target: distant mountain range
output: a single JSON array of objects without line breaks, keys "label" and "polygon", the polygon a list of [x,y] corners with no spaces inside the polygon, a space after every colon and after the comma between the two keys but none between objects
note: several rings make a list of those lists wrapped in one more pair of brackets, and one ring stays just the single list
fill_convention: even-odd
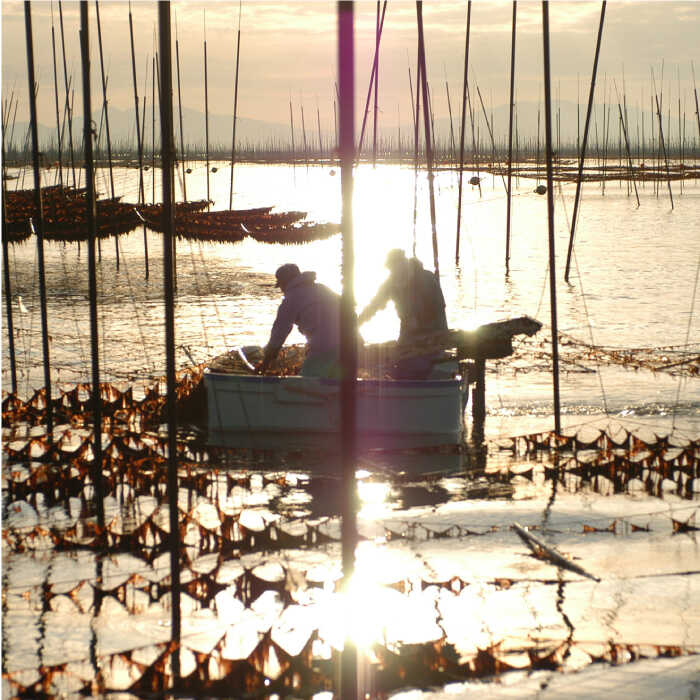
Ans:
[{"label": "distant mountain range", "polygon": [[[291,125],[239,117],[236,129],[236,146],[242,150],[288,150],[291,145]],[[477,104],[473,106],[474,133],[472,137],[471,119],[467,119],[465,133],[465,147],[471,151],[473,137],[477,140],[479,152],[491,151],[491,130],[497,149],[502,151],[507,143],[509,120],[508,105],[502,105],[486,111],[491,129],[487,127],[482,106]],[[554,146],[572,146],[582,139],[587,106],[565,102],[553,108],[552,131]],[[543,108],[535,103],[518,103],[515,116],[514,135],[520,147],[533,150],[538,142],[544,151],[545,118]],[[615,150],[622,141],[618,106],[597,104],[594,108],[589,135],[589,149],[604,143],[606,128],[608,148]],[[137,147],[134,111],[109,108],[110,131],[113,151],[127,150],[132,151]],[[627,132],[633,151],[638,141],[650,142],[658,137],[658,118],[650,112],[629,108],[627,116]],[[205,152],[205,115],[193,109],[183,109],[183,138],[189,151]],[[209,151],[230,152],[232,137],[232,116],[210,113],[209,118]],[[451,125],[449,118],[437,118],[434,123],[435,141],[445,148],[451,147],[452,137],[459,148],[461,120],[456,116]],[[678,148],[679,115],[667,113],[664,117],[664,138],[669,149]],[[42,149],[56,148],[56,128],[44,124],[39,126],[39,137]],[[379,139],[397,144],[398,125],[380,123]],[[24,122],[14,125],[13,147],[21,150],[29,126]],[[413,133],[412,124],[401,124],[401,138],[404,149],[409,151]],[[145,150],[150,153],[152,142],[152,118],[150,112],[146,115]],[[82,119],[77,115],[73,123],[73,142],[78,145],[82,137]],[[688,129],[685,150],[699,149],[695,131]],[[318,129],[307,129],[307,140],[310,150],[318,147]],[[303,138],[300,126],[295,119],[295,147],[299,153],[303,148]],[[370,148],[372,124],[369,118],[363,148]],[[334,135],[327,131],[320,134],[326,149],[334,139]],[[175,112],[176,144],[180,144],[179,115]],[[159,125],[156,113],[156,145],[159,144]],[[9,148],[10,129],[6,134],[6,148]],[[67,149],[68,138],[64,134],[63,149]],[[100,128],[100,115],[97,111],[95,121]]]}]

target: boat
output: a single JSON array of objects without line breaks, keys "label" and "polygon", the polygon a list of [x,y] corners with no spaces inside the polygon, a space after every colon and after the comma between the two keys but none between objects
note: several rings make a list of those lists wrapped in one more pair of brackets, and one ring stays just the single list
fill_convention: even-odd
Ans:
[{"label": "boat", "polygon": [[[472,331],[448,330],[426,335],[406,345],[392,341],[362,347],[356,386],[357,441],[360,447],[417,447],[461,444],[465,436],[464,414],[469,395],[469,384],[474,383],[472,404],[475,420],[484,422],[484,361],[513,353],[512,339],[516,334],[534,335],[541,327],[541,323],[527,316],[483,325]],[[298,375],[305,353],[303,346],[286,346],[281,349],[274,374],[262,376],[255,373],[254,363],[262,358],[263,350],[259,345],[238,348],[212,359],[204,371],[203,379],[206,396],[209,444],[217,446],[278,446],[337,445],[342,430],[339,380]],[[427,379],[390,379],[388,370],[397,360],[410,356],[434,355],[437,359]]]},{"label": "boat", "polygon": [[[300,376],[265,376],[220,372],[209,367],[203,372],[207,397],[209,444],[223,446],[250,446],[255,444],[295,446],[330,445],[339,441],[341,429],[340,380]],[[458,375],[450,378],[420,380],[356,379],[357,442],[362,446],[377,447],[423,446],[459,444],[464,436],[464,411],[468,394],[468,385],[464,378]]]}]

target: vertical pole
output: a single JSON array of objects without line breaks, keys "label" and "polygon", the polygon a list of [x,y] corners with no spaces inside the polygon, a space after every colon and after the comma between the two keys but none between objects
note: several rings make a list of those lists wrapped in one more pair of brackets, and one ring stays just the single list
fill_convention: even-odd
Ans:
[{"label": "vertical pole", "polygon": [[[133,25],[131,9],[131,0],[129,0],[129,17],[130,39],[132,66],[132,76],[134,92],[136,127],[137,142],[139,169],[139,201],[142,205],[145,201],[143,174],[143,147],[141,133],[139,109],[139,105],[136,70]],[[148,248],[146,226],[144,226],[145,275],[147,280],[149,276]]]},{"label": "vertical pole", "polygon": [[43,215],[40,170],[38,130],[38,122],[36,102],[36,89],[31,12],[31,3],[27,0],[24,4],[28,70],[30,118],[34,180],[35,230],[37,239],[41,316],[43,359],[44,357],[44,377],[46,401],[46,413],[47,431],[51,437],[53,431],[53,411],[51,383],[49,341],[47,311],[47,299],[44,258],[43,233]]},{"label": "vertical pole", "polygon": [[553,388],[555,431],[557,435],[561,434],[559,383],[558,338],[558,330],[556,296],[556,280],[554,234],[554,207],[552,163],[553,159],[552,146],[551,101],[550,50],[549,39],[549,5],[548,0],[544,0],[542,4],[543,18],[543,34],[545,115],[547,186],[549,248],[550,305],[551,310],[553,375]]},{"label": "vertical pole", "polygon": [[603,0],[602,5],[591,81],[589,95],[586,117],[584,128],[583,140],[579,156],[579,165],[575,198],[573,212],[571,222],[571,229],[568,248],[565,272],[565,281],[569,282],[569,276],[573,246],[574,236],[581,190],[584,164],[588,140],[588,136],[594,97],[598,65],[607,0]]},{"label": "vertical pole", "polygon": [[301,102],[301,95],[300,97],[300,105],[301,121],[303,142],[304,154],[304,158],[307,169],[309,164],[308,157],[307,141],[305,129],[305,123],[303,106],[303,102]]},{"label": "vertical pole", "polygon": [[[341,228],[342,232],[342,273],[343,277],[341,331],[341,362],[343,369],[341,384],[342,463],[343,503],[342,534],[342,561],[344,580],[348,582],[354,571],[356,546],[358,538],[355,505],[356,483],[355,478],[356,458],[356,388],[357,356],[354,287],[354,248],[352,203],[353,195],[354,127],[354,6],[352,2],[340,1],[338,5],[338,64],[339,86],[339,142],[342,200]],[[356,700],[358,696],[357,669],[357,650],[353,642],[346,636],[341,665],[341,680],[340,699],[345,700]]]},{"label": "vertical pole", "polygon": [[317,123],[319,143],[319,158],[322,158],[323,154],[323,145],[321,132],[320,113],[320,109],[317,100]]},{"label": "vertical pole", "polygon": [[209,121],[208,98],[208,68],[207,53],[206,26],[205,28],[204,53],[204,80],[205,102],[205,153],[206,173],[207,195],[207,209],[209,209],[211,200],[210,193],[210,173],[209,150]]},{"label": "vertical pole", "polygon": [[668,180],[667,181],[671,205],[672,210],[674,207],[673,196],[672,192],[670,176],[668,159],[663,130],[661,107],[660,106],[658,94],[655,93],[655,100],[659,125],[659,140],[663,153],[666,171]]},{"label": "vertical pole", "polygon": [[88,264],[90,311],[92,378],[93,437],[93,450],[94,462],[93,479],[95,494],[97,518],[100,531],[104,531],[104,492],[102,478],[102,402],[100,386],[99,344],[97,306],[97,285],[95,251],[96,231],[96,210],[93,161],[92,134],[88,14],[87,0],[80,0],[80,38],[82,66],[83,92],[84,155],[86,175],[86,193],[88,236]]},{"label": "vertical pole", "polygon": [[183,122],[181,95],[180,72],[179,47],[179,42],[176,38],[176,61],[177,73],[178,95],[179,123],[182,170],[183,196],[183,200],[187,202],[186,185],[186,176],[185,153]]},{"label": "vertical pole", "polygon": [[364,138],[367,117],[369,112],[369,103],[372,93],[374,82],[376,78],[378,66],[378,53],[379,41],[381,37],[386,9],[388,0],[385,0],[378,32],[378,40],[375,47],[375,54],[371,71],[370,82],[365,105],[365,109],[363,115],[363,119],[357,152],[357,157],[359,158],[361,154]]},{"label": "vertical pole", "polygon": [[505,261],[506,275],[509,271],[510,245],[511,218],[512,182],[512,155],[513,123],[514,97],[514,79],[515,57],[516,35],[516,22],[517,2],[514,0],[512,12],[512,31],[511,54],[510,79],[509,117],[508,154],[507,198],[506,225],[506,246]]},{"label": "vertical pole", "polygon": [[423,99],[424,127],[425,135],[426,161],[428,176],[432,238],[434,261],[434,269],[436,277],[439,282],[439,263],[436,224],[433,164],[431,133],[430,108],[428,94],[426,72],[427,72],[423,29],[422,10],[422,0],[416,0],[418,31],[418,48],[419,62],[421,67],[420,76]]},{"label": "vertical pole", "polygon": [[295,164],[296,158],[295,146],[294,135],[294,126],[293,113],[291,97],[290,95],[289,105],[290,119],[291,140],[292,158],[293,165]]},{"label": "vertical pole", "polygon": [[160,72],[162,84],[160,106],[161,137],[162,191],[164,222],[163,242],[164,246],[164,291],[166,346],[167,411],[168,433],[168,466],[169,536],[172,589],[171,619],[172,639],[175,645],[171,662],[174,689],[180,682],[180,659],[179,650],[181,631],[180,594],[180,547],[178,503],[177,446],[176,438],[177,424],[175,396],[175,345],[173,259],[173,245],[175,237],[174,212],[174,164],[176,156],[174,140],[172,98],[172,67],[170,2],[161,0],[158,4],[159,18],[159,36]]},{"label": "vertical pole", "polygon": [[638,207],[640,206],[640,202],[636,182],[634,178],[632,159],[628,135],[622,110],[619,100],[618,101],[618,106],[620,122],[625,144],[629,170],[629,176],[632,181],[634,189]]},{"label": "vertical pole", "polygon": [[52,42],[53,68],[54,76],[55,108],[56,114],[57,136],[58,163],[59,173],[59,182],[62,187],[63,185],[62,147],[62,145],[58,88],[57,68],[56,57],[55,28],[53,22],[53,5],[51,6],[52,14],[52,28],[51,26]]},{"label": "vertical pole", "polygon": [[[101,25],[98,0],[95,0],[96,18],[97,24],[102,86],[103,98],[103,105],[105,116],[105,122],[109,169],[111,198],[115,200],[115,190],[113,172],[113,163],[111,145],[111,139],[108,112],[107,85],[104,67]],[[120,261],[118,239],[118,235],[115,235],[115,250],[116,268],[119,269]]]},{"label": "vertical pole", "polygon": [[65,41],[62,8],[62,1],[58,1],[62,50],[64,77],[64,83],[66,90],[66,106],[68,123],[70,156],[71,160],[71,164],[73,187],[76,188],[74,153],[72,129],[72,108],[71,101],[69,97],[69,86],[65,48]]},{"label": "vertical pole", "polygon": [[[14,340],[14,330],[12,306],[11,280],[9,269],[9,256],[7,236],[3,234],[2,239],[3,261],[4,294],[6,305],[6,315],[7,323],[8,345],[10,361],[11,379],[12,393],[17,394],[17,383],[16,360]],[[2,195],[2,206],[3,226],[6,226],[6,211],[5,206],[6,188],[4,178],[1,191]]]},{"label": "vertical pole", "polygon": [[240,29],[241,5],[239,2],[239,24],[237,34],[236,57],[235,80],[234,95],[233,118],[232,137],[231,160],[231,173],[230,182],[229,205],[229,209],[232,209],[233,195],[234,167],[235,163],[237,111],[238,93],[239,66],[240,44]]}]

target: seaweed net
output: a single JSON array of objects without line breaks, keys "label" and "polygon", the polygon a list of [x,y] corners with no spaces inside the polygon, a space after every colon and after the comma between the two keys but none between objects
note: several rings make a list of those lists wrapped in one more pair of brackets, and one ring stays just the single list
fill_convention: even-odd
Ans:
[{"label": "seaweed net", "polygon": [[[626,348],[591,344],[564,333],[559,333],[559,359],[561,372],[580,373],[595,373],[599,366],[619,366],[629,370],[646,370],[655,373],[662,373],[677,377],[700,378],[700,344],[659,346],[653,347]],[[489,367],[496,371],[502,367],[521,373],[536,371],[551,371],[551,338],[544,337],[536,339],[524,338],[513,344],[513,355],[503,359],[496,359]]]}]

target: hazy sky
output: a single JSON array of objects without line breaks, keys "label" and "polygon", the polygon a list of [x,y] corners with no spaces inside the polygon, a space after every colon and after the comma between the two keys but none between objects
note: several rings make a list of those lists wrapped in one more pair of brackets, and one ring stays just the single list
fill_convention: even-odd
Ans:
[{"label": "hazy sky", "polygon": [[[316,117],[317,105],[324,125],[333,120],[333,98],[336,75],[336,2],[291,0],[287,2],[242,1],[239,100],[239,116],[288,124],[290,98],[297,110],[303,104],[308,119]],[[604,87],[615,101],[615,87],[626,92],[628,104],[648,103],[652,92],[652,74],[667,103],[677,105],[679,92],[683,110],[694,120],[692,65],[700,73],[700,2],[609,1],[607,5],[597,95],[601,102]],[[191,2],[183,0],[170,5],[179,43],[183,104],[204,112],[204,40],[207,44],[209,108],[211,113],[232,114],[235,46],[239,14],[239,2]],[[561,1],[549,3],[553,98],[586,103],[602,3]],[[455,119],[461,102],[467,1],[425,0],[423,8],[428,74],[436,119],[448,115],[447,82]],[[389,0],[380,50],[379,104],[384,124],[410,121],[409,67],[415,80],[417,34],[415,1]],[[487,105],[508,103],[512,2],[477,0],[472,3],[470,59],[470,79],[479,87]],[[110,106],[133,110],[128,2],[103,1],[99,4]],[[516,101],[542,101],[542,3],[521,0],[517,4]],[[55,123],[52,49],[52,12],[55,29],[60,90],[64,89],[57,2],[32,2],[36,73],[39,84],[39,121],[48,125]],[[27,61],[23,2],[2,0],[2,77],[3,101],[13,93],[20,99],[20,112],[27,107]],[[151,63],[157,43],[157,3],[140,0],[132,3],[139,96],[151,96]],[[377,2],[355,2],[357,104],[360,115],[365,101],[374,48]],[[79,3],[63,2],[67,66],[75,91],[75,112],[82,111],[79,39]],[[102,100],[95,3],[89,2],[94,111]]]}]

